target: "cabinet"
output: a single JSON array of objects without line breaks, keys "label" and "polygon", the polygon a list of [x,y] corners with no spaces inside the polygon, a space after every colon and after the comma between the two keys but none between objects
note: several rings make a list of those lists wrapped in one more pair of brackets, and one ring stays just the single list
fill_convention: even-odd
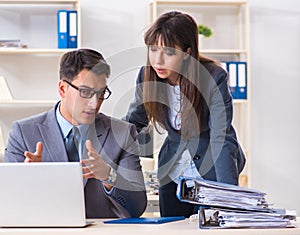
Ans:
[{"label": "cabinet", "polygon": [[78,47],[80,47],[81,38],[80,9],[80,4],[79,0],[0,0],[0,22],[1,28],[0,35],[0,39],[20,39],[22,43],[26,44],[27,48],[0,48],[0,77],[4,77],[13,97],[12,101],[0,99],[0,154],[3,155],[12,121],[22,118],[44,111],[49,110],[59,98],[57,89],[57,85],[59,80],[59,60],[61,55],[70,49],[57,49],[57,11],[61,9],[73,10],[77,10],[78,24],[78,33],[77,37]]},{"label": "cabinet", "polygon": [[[195,19],[197,23],[209,26],[213,32],[212,37],[201,39],[199,47],[202,54],[213,58],[219,61],[243,61],[247,62],[247,99],[240,100],[236,99],[233,101],[234,117],[233,124],[236,130],[238,138],[247,157],[247,162],[244,170],[240,176],[240,186],[250,186],[250,119],[250,81],[249,28],[249,5],[247,0],[181,0],[154,0],[148,3],[148,24],[152,23],[159,15],[168,11],[175,10],[190,14]],[[162,137],[155,133],[154,142],[154,152],[157,152],[162,142]]]}]

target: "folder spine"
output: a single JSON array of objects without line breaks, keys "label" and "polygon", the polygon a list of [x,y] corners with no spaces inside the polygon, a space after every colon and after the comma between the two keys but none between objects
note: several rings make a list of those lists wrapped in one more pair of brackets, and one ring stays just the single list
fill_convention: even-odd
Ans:
[{"label": "folder spine", "polygon": [[58,40],[58,48],[62,49],[67,48],[68,48],[68,25],[67,14],[67,10],[58,10],[57,15],[57,22]]},{"label": "folder spine", "polygon": [[77,21],[77,11],[73,10],[72,11],[68,11],[68,24],[69,28],[68,33],[68,48],[77,48],[77,36],[78,32]]}]

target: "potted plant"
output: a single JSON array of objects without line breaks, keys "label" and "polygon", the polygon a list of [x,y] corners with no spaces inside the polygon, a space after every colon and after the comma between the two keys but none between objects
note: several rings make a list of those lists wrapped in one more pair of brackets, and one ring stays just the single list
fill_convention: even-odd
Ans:
[{"label": "potted plant", "polygon": [[206,26],[199,24],[198,27],[198,31],[199,35],[203,35],[205,37],[210,37],[212,34],[212,30],[207,26]]}]

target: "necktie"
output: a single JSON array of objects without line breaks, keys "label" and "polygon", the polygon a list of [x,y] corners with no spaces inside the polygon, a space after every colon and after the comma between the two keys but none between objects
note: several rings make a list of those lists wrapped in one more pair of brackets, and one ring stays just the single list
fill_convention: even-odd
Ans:
[{"label": "necktie", "polygon": [[78,162],[79,160],[79,156],[78,149],[75,142],[76,137],[76,133],[78,132],[76,127],[73,127],[73,128],[69,133],[66,140],[66,149],[69,161],[70,162]]}]

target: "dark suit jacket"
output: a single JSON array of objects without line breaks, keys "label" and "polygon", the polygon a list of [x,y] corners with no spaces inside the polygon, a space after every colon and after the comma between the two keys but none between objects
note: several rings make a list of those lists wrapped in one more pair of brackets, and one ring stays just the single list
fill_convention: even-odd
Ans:
[{"label": "dark suit jacket", "polygon": [[[168,135],[164,142],[159,154],[158,171],[158,175],[161,185],[169,182],[168,173],[177,157],[179,157],[183,150],[187,148],[192,155],[193,160],[203,178],[207,179],[232,184],[238,184],[238,177],[245,164],[245,156],[238,142],[235,131],[232,125],[232,98],[228,88],[227,77],[227,73],[220,67],[211,62],[204,62],[203,64],[199,63],[199,77],[194,78],[194,83],[200,91],[202,96],[202,110],[196,110],[196,112],[201,112],[201,131],[198,137],[185,140],[181,139],[180,134],[171,126],[168,116],[169,109],[166,105],[163,111],[165,118],[164,124],[168,133]],[[142,66],[138,75],[134,102],[131,103],[129,110],[125,118],[128,121],[136,125],[138,132],[148,125],[147,115],[143,103],[143,91],[144,69]],[[159,99],[163,100],[162,96],[167,93],[161,84],[159,88]],[[163,84],[167,80],[157,79]],[[196,128],[196,123],[189,123],[195,125]]]},{"label": "dark suit jacket", "polygon": [[[87,218],[120,217],[138,217],[143,213],[146,207],[147,201],[139,157],[139,151],[136,139],[136,130],[134,126],[125,122],[106,116],[103,114],[98,114],[95,123],[95,127],[96,135],[101,147],[99,151],[100,156],[117,171],[117,176],[115,186],[110,193],[106,192],[101,181],[94,179],[88,179],[85,185],[85,196],[86,212]],[[44,145],[42,156],[44,162],[67,162],[68,159],[63,138],[54,113],[58,104],[53,108],[47,112],[15,122],[12,127],[9,138],[7,147],[5,151],[5,162],[24,162],[24,151],[35,152],[37,142],[42,141]]]}]

